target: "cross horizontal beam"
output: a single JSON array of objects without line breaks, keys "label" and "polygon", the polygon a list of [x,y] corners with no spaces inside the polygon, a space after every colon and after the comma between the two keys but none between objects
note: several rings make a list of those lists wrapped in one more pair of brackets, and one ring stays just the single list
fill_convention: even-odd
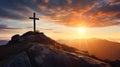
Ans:
[{"label": "cross horizontal beam", "polygon": [[28,19],[32,19],[39,20],[39,18],[28,17],[30,18]]}]

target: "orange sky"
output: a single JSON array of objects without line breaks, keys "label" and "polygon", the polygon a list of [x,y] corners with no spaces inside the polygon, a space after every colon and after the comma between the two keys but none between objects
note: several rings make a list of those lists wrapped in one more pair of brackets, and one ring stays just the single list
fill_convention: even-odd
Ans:
[{"label": "orange sky", "polygon": [[[37,30],[38,30],[45,33],[45,34],[54,39],[72,39],[91,38],[98,38],[110,40],[115,41],[120,41],[120,35],[119,37],[120,31],[120,2],[116,0],[54,0],[29,0],[13,1],[5,0],[1,0],[0,5],[1,6],[0,9],[1,9],[0,14],[0,39],[8,39],[15,34],[22,34],[28,31],[32,30],[33,20],[28,19],[31,15],[32,17],[33,12],[36,12],[37,16],[40,20],[37,21]],[[79,32],[80,29],[78,28],[82,28],[86,31],[83,33]]]}]

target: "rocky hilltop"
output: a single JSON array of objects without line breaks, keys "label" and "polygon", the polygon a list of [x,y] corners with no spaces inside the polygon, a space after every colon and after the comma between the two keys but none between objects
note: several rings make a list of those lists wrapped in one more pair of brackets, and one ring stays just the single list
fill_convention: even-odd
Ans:
[{"label": "rocky hilltop", "polygon": [[87,54],[76,49],[59,43],[52,39],[48,37],[43,33],[39,32],[34,32],[30,31],[26,33],[25,33],[22,35],[21,36],[17,34],[16,36],[15,34],[7,44],[0,47],[0,67],[110,67],[110,65],[109,64],[93,58],[89,57]]}]

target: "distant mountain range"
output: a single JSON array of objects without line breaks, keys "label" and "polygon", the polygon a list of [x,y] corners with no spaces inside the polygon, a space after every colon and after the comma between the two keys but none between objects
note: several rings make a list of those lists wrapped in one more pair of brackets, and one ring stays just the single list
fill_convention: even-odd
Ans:
[{"label": "distant mountain range", "polygon": [[90,38],[92,39],[81,39],[71,40],[67,40],[63,41],[65,40],[60,40],[61,43],[64,43],[68,45],[76,48],[83,51],[87,51],[89,54],[90,55],[94,56],[103,60],[119,60],[120,58],[120,43],[116,42],[109,41],[104,39]]},{"label": "distant mountain range", "polygon": [[3,45],[7,44],[8,40],[0,40],[0,46]]}]

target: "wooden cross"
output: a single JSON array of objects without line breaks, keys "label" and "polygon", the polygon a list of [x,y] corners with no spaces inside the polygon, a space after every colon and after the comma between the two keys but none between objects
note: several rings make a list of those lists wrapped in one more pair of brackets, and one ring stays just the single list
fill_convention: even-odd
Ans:
[{"label": "wooden cross", "polygon": [[33,19],[33,24],[34,28],[33,29],[35,33],[36,31],[36,20],[39,20],[39,18],[36,18],[35,13],[33,13],[33,17],[29,17],[29,19]]}]

